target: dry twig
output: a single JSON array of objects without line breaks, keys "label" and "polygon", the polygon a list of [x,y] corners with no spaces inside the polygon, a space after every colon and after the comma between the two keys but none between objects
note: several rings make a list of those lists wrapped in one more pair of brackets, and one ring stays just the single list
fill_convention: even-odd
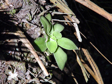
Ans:
[{"label": "dry twig", "polygon": [[[93,47],[104,59],[111,64],[112,64],[112,62],[107,58],[106,57],[102,52],[101,54],[101,51],[91,42],[89,42]],[[79,33],[87,40],[86,36],[81,32]],[[74,34],[75,34],[75,33],[74,32]]]},{"label": "dry twig", "polygon": [[48,76],[49,75],[45,67],[39,57],[35,51],[35,50],[32,45],[26,37],[20,29],[19,31],[18,31],[14,33],[13,34],[17,36],[19,36],[20,39],[30,51],[34,56],[36,60],[41,68],[45,76]]}]

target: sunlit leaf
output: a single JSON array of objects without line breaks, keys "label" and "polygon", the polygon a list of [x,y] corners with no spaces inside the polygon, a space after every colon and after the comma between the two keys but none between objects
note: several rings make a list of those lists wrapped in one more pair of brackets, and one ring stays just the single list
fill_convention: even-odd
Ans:
[{"label": "sunlit leaf", "polygon": [[53,35],[57,38],[55,39],[60,39],[62,36],[63,35],[59,32],[53,32]]},{"label": "sunlit leaf", "polygon": [[59,68],[59,69],[63,70],[66,62],[67,60],[67,56],[65,52],[59,47],[58,47],[56,52],[54,53],[54,57]]},{"label": "sunlit leaf", "polygon": [[51,29],[52,25],[45,17],[42,16],[41,15],[40,20],[45,30],[46,34],[50,34],[49,33]]},{"label": "sunlit leaf", "polygon": [[34,42],[39,48],[42,52],[46,50],[47,46],[46,48],[45,40],[47,40],[43,37],[39,37],[35,40],[34,41]]},{"label": "sunlit leaf", "polygon": [[42,16],[41,15],[40,20],[45,30],[46,32],[47,30],[47,25],[46,20],[44,16]]},{"label": "sunlit leaf", "polygon": [[64,27],[63,25],[59,24],[55,24],[54,27],[54,31],[60,32],[63,31]]},{"label": "sunlit leaf", "polygon": [[61,39],[57,39],[59,40],[57,41],[59,46],[61,46],[61,47],[66,49],[69,50],[74,50],[79,49],[77,47],[70,39],[66,38],[59,38]]},{"label": "sunlit leaf", "polygon": [[54,53],[55,52],[57,48],[57,44],[56,39],[53,35],[46,43],[46,45],[48,49],[51,53]]}]

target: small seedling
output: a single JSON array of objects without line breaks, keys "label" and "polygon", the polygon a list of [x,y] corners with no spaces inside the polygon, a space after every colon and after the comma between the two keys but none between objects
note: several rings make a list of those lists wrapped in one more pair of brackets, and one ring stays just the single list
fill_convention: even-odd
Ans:
[{"label": "small seedling", "polygon": [[14,9],[9,12],[12,16],[13,15],[16,13],[17,9]]},{"label": "small seedling", "polygon": [[34,42],[39,48],[42,52],[48,51],[52,54],[53,54],[57,64],[59,68],[59,69],[63,70],[66,62],[67,60],[67,55],[63,50],[62,48],[69,50],[74,50],[78,49],[77,46],[69,39],[64,37],[63,38],[61,33],[64,29],[64,26],[60,24],[57,23],[57,24],[52,25],[51,20],[52,19],[50,14],[47,14],[45,17],[43,16],[40,17],[40,20],[44,28],[44,37],[40,37],[35,40],[34,41]]}]

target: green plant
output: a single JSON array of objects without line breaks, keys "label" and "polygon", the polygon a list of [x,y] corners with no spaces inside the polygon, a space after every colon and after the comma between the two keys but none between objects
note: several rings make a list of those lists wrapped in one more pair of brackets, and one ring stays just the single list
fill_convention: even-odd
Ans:
[{"label": "green plant", "polygon": [[57,24],[52,25],[51,20],[52,19],[50,14],[47,14],[45,17],[43,16],[40,17],[40,20],[44,28],[43,27],[44,31],[44,37],[40,37],[35,40],[34,41],[34,42],[39,48],[42,52],[47,51],[54,55],[54,57],[58,66],[62,71],[64,67],[67,60],[67,55],[63,50],[62,48],[69,50],[71,50],[78,49],[76,45],[70,40],[68,38],[62,37],[61,31],[65,30],[64,29],[64,26],[60,24],[57,23]]},{"label": "green plant", "polygon": [[12,15],[14,15],[16,13],[17,9],[12,9],[9,13]]}]

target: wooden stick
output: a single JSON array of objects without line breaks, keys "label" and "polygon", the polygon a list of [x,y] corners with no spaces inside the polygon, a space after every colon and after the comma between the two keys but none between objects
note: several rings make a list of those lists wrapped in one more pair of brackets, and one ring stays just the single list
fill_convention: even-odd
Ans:
[{"label": "wooden stick", "polygon": [[83,5],[92,10],[100,15],[104,17],[110,21],[112,22],[112,15],[106,11],[102,8],[97,5],[91,1],[89,0],[74,0],[77,2]]},{"label": "wooden stick", "polygon": [[19,36],[19,38],[25,45],[30,51],[34,56],[36,60],[41,68],[45,76],[48,76],[49,75],[45,67],[39,57],[35,51],[35,50],[32,45],[26,37],[20,29],[19,31],[15,32],[17,33],[13,33],[14,35]]}]

